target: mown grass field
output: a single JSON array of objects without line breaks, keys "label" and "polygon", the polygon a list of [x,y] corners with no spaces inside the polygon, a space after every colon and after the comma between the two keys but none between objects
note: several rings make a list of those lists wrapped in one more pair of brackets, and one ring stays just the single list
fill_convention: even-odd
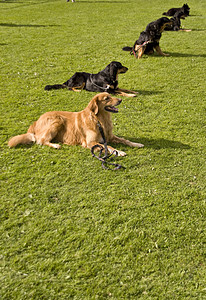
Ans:
[{"label": "mown grass field", "polygon": [[[183,26],[192,32],[164,32],[160,44],[163,51],[169,53],[170,57],[144,56],[140,61],[120,49],[125,46],[131,46],[148,23],[161,17],[162,12],[172,7],[182,6],[183,2],[119,0],[104,1],[80,0],[75,3],[68,3],[64,0],[7,0],[0,2],[0,43],[1,79],[0,83],[1,101],[0,149],[1,153],[0,242],[0,298],[5,300],[49,299],[53,300],[68,299],[206,299],[205,244],[206,156],[205,51],[206,11],[205,2],[200,0],[187,2],[191,8],[191,16],[181,22]],[[7,144],[10,137],[27,131],[30,124],[46,111],[57,110],[79,111],[83,109],[95,94],[84,91],[76,93],[63,90],[47,92],[43,90],[46,84],[63,83],[77,71],[98,72],[115,59],[130,68],[128,72],[119,76],[119,87],[138,90],[140,94],[135,98],[124,98],[118,113],[113,116],[114,134],[145,144],[144,148],[136,150],[119,144],[116,148],[126,152],[127,156],[116,160],[126,168],[118,171],[103,170],[99,162],[92,157],[90,151],[78,146],[64,146],[59,150],[36,145],[9,149]]]}]

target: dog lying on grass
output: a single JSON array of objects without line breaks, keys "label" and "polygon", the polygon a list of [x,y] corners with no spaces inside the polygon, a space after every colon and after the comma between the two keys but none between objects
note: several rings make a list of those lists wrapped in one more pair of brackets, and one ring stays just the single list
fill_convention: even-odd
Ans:
[{"label": "dog lying on grass", "polygon": [[133,53],[135,57],[141,58],[143,54],[153,54],[155,49],[159,55],[166,56],[170,56],[167,54],[163,53],[159,45],[159,42],[162,35],[162,33],[167,25],[172,24],[171,20],[165,17],[162,17],[148,24],[145,30],[140,35],[137,41],[135,42],[133,47],[125,47],[121,50],[128,51],[130,51],[131,55]]},{"label": "dog lying on grass", "polygon": [[139,93],[132,91],[118,88],[118,74],[126,73],[128,70],[128,68],[124,66],[119,62],[114,61],[107,65],[105,69],[95,74],[88,73],[84,72],[77,72],[68,80],[62,84],[46,85],[45,90],[59,89],[63,89],[65,88],[69,90],[76,91],[80,91],[83,89],[94,92],[107,92],[111,94],[115,94],[130,97],[134,97]]},{"label": "dog lying on grass", "polygon": [[175,13],[179,12],[183,12],[184,16],[185,17],[189,16],[190,11],[190,7],[186,4],[185,4],[180,8],[172,8],[168,10],[169,11],[163,13],[163,15],[170,16],[174,16],[175,14]]},{"label": "dog lying on grass", "polygon": [[[28,129],[27,133],[12,137],[8,143],[9,147],[14,147],[20,144],[25,144],[36,143],[40,145],[44,145],[58,149],[61,147],[58,143],[70,145],[79,145],[90,149],[95,145],[100,145],[103,141],[102,137],[97,124],[100,123],[103,129],[105,137],[107,142],[116,143],[120,143],[132,147],[136,147],[140,148],[144,146],[143,144],[135,143],[120,137],[115,136],[112,132],[113,125],[110,113],[117,113],[118,109],[115,107],[120,104],[122,100],[104,92],[94,96],[85,109],[79,112],[55,111],[47,112],[44,114],[35,122]],[[111,154],[115,150],[119,156],[126,156],[125,152],[117,150],[110,146],[106,146]],[[56,144],[52,141],[58,142]]]},{"label": "dog lying on grass", "polygon": [[184,16],[184,12],[182,11],[177,11],[171,19],[170,17],[170,21],[172,21],[172,23],[167,25],[166,26],[164,30],[167,31],[184,31],[188,32],[192,30],[188,29],[182,29],[181,27],[181,23],[180,19],[185,19]]}]

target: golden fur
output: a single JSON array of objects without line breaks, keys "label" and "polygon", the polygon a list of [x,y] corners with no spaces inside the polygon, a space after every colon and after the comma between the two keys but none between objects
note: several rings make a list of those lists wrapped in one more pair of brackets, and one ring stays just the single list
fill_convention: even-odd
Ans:
[{"label": "golden fur", "polygon": [[[120,104],[122,100],[112,96],[105,92],[96,95],[93,98],[85,109],[79,112],[55,111],[47,112],[44,114],[35,122],[30,126],[26,134],[19,135],[11,138],[8,144],[10,147],[14,147],[20,144],[29,144],[35,142],[40,145],[46,145],[58,149],[62,146],[51,141],[53,141],[69,145],[80,145],[86,148],[91,148],[97,144],[104,143],[97,124],[98,120],[103,128],[107,143],[109,142],[114,143],[121,143],[133,147],[143,147],[142,144],[135,143],[116,136],[111,132],[113,127],[110,112],[118,112],[116,106]],[[116,150],[119,156],[123,156],[127,153],[115,149],[108,145],[109,152]]]}]

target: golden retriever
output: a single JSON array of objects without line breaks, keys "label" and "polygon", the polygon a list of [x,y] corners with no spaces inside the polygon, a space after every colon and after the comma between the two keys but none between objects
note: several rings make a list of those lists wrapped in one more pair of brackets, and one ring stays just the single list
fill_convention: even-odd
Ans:
[{"label": "golden retriever", "polygon": [[[20,144],[29,144],[35,142],[40,145],[46,145],[58,149],[62,146],[51,141],[54,141],[69,145],[79,145],[91,149],[94,145],[103,143],[103,139],[99,130],[98,121],[101,125],[107,142],[116,143],[121,143],[131,147],[143,147],[144,145],[137,143],[115,136],[112,132],[113,125],[110,113],[117,113],[118,109],[115,107],[120,104],[122,100],[112,96],[108,93],[104,92],[94,96],[85,109],[79,112],[55,111],[47,112],[44,114],[35,122],[30,126],[26,134],[24,134],[12,137],[8,143],[9,147],[14,147]],[[125,156],[127,153],[115,149],[108,145],[109,152],[117,151],[118,156]]]}]

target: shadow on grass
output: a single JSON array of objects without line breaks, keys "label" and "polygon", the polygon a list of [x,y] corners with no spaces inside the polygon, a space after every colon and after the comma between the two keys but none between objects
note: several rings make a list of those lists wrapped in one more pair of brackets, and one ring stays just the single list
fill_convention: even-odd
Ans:
[{"label": "shadow on grass", "polygon": [[[101,0],[103,1],[77,1],[77,3],[79,2],[79,4],[98,3],[96,4],[103,3],[107,3],[111,4],[118,3],[127,3],[131,1],[117,1]],[[25,2],[24,1],[8,0],[0,0],[0,3],[12,4],[16,3],[21,4],[25,4]],[[28,6],[38,4],[42,4],[47,3],[54,2],[57,0],[45,0],[41,1],[37,1],[33,3],[25,5]],[[68,3],[72,1],[70,0],[70,1]],[[66,0],[65,1],[66,3]]]},{"label": "shadow on grass", "polygon": [[[16,3],[19,4],[23,4],[26,2],[24,1],[9,0],[0,0],[0,3],[12,4]],[[54,2],[57,0],[46,0],[44,1],[39,2],[41,1],[39,1],[35,3],[32,3],[28,5],[27,6],[31,5],[45,3],[50,2]]]},{"label": "shadow on grass", "polygon": [[162,149],[172,148],[173,149],[191,149],[191,146],[186,144],[184,144],[178,141],[174,141],[161,138],[160,139],[156,139],[142,138],[136,139],[129,137],[124,137],[124,138],[129,140],[133,142],[140,143],[144,144],[144,148]]},{"label": "shadow on grass", "polygon": [[206,29],[191,29],[191,31],[195,31],[200,32],[206,31]]},{"label": "shadow on grass", "polygon": [[0,23],[0,26],[7,27],[49,27],[60,26],[58,25],[36,25],[26,24],[22,24],[6,23]]},{"label": "shadow on grass", "polygon": [[138,91],[139,95],[149,95],[158,94],[162,94],[163,92],[164,91],[159,91],[155,90],[151,91],[143,90],[135,90]]},{"label": "shadow on grass", "polygon": [[81,4],[86,3],[84,4],[91,3],[107,3],[111,4],[118,3],[127,3],[124,1],[108,1],[104,0],[106,1],[83,1],[81,2],[80,0]]},{"label": "shadow on grass", "polygon": [[191,14],[187,17],[202,17],[202,15],[199,15]]},{"label": "shadow on grass", "polygon": [[[76,1],[79,2],[82,4],[83,3],[87,3],[85,4],[90,3],[113,3],[111,4],[116,3],[126,3],[126,1],[112,1],[104,0],[106,1],[102,0],[104,1]],[[10,0],[0,0],[0,3],[8,3],[6,4],[13,3],[26,3],[22,1]],[[57,0],[47,0],[45,1],[41,1],[40,3],[54,2]],[[68,1],[68,2],[72,2],[70,1],[72,0]],[[128,0],[127,2],[129,2]],[[66,0],[65,1],[66,3]]]},{"label": "shadow on grass", "polygon": [[[193,54],[187,53],[188,54],[184,53],[170,52],[165,51],[166,54],[170,54],[169,55],[168,59],[170,57],[206,57],[206,54],[197,54],[191,53]],[[144,55],[146,56],[142,58],[146,58],[151,57],[156,58],[163,58],[163,56],[159,55],[156,53],[152,54],[154,55]]]},{"label": "shadow on grass", "polygon": [[169,53],[170,55],[170,57],[206,57],[206,54],[193,54],[195,53],[191,54],[178,53],[172,52],[174,53]]},{"label": "shadow on grass", "polygon": [[1,0],[0,3],[8,3],[6,4],[12,3],[10,4],[15,3],[19,3],[17,4],[22,3],[24,2],[17,1],[13,0],[15,1],[11,0]]},{"label": "shadow on grass", "polygon": [[[140,143],[144,144],[144,148],[163,149],[171,148],[174,149],[191,149],[192,147],[190,145],[182,143],[178,141],[175,141],[161,138],[157,139],[141,138],[134,138],[126,136],[121,136],[124,138],[132,142]],[[30,143],[32,144],[20,144],[15,147],[16,148],[29,148],[36,144],[34,143]],[[9,139],[7,134],[4,134],[5,138],[3,143]],[[110,145],[117,147],[117,144],[111,143],[107,143]],[[59,143],[59,144],[63,146],[63,144]],[[69,146],[70,148],[70,145],[66,145]]]}]

